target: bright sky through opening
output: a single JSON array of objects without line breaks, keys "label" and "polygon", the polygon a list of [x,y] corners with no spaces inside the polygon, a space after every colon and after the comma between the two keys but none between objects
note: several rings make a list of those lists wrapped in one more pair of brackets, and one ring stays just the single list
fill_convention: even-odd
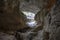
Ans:
[{"label": "bright sky through opening", "polygon": [[25,11],[21,11],[25,14],[23,15],[26,15],[27,19],[30,19],[32,21],[29,21],[26,23],[28,26],[34,28],[32,27],[36,26],[37,23],[36,22],[34,19],[35,15],[34,13]]}]

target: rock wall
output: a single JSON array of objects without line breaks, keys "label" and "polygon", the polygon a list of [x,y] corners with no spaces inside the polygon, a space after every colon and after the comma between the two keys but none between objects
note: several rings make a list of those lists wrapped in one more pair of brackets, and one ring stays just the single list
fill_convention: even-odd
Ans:
[{"label": "rock wall", "polygon": [[[60,27],[59,27],[60,23],[59,23],[60,21],[59,19],[60,19],[60,1],[58,0],[56,1],[56,3],[51,7],[51,10],[49,10],[49,13],[44,17],[44,26],[43,29],[39,31],[37,33],[39,33],[36,36],[33,36],[31,37],[31,35],[33,35],[34,33],[33,33],[30,35],[30,32],[29,35],[25,36],[25,39],[22,40],[60,40],[60,35],[59,34],[60,34],[59,30],[60,31]],[[47,9],[49,9],[51,5],[50,6],[49,5]],[[28,33],[28,32],[27,32]],[[23,36],[24,36],[24,35]],[[31,37],[31,38],[30,38]]]},{"label": "rock wall", "polygon": [[[0,5],[0,40],[60,40],[60,0],[56,0],[56,3],[53,5],[53,7],[51,7],[51,10],[50,9],[48,14],[46,14],[46,16],[44,17],[44,26],[43,26],[43,29],[40,30],[38,32],[31,32],[31,30],[28,29],[28,28],[27,29],[23,29],[26,28],[26,26],[24,22],[26,21],[24,20],[25,16],[21,13],[21,11],[19,11],[19,0],[18,1],[17,0],[14,1],[14,0],[9,0],[8,2],[7,0],[0,0],[1,5]],[[9,34],[6,34],[7,31],[10,32],[12,31],[14,32],[17,31],[14,35],[9,35]],[[31,0],[33,3],[36,3],[34,1]],[[25,32],[25,30],[27,30],[28,29],[29,31]],[[5,33],[2,33],[2,32],[5,32]],[[23,2],[24,0],[22,0]],[[19,30],[18,32],[17,30]],[[47,2],[47,0],[46,1]],[[42,4],[40,3],[40,4]],[[40,6],[39,7],[40,8]],[[27,0],[26,0],[27,1]],[[29,2],[29,1],[28,2]],[[40,1],[41,2],[41,1]],[[37,3],[38,4],[38,3]],[[44,4],[44,3],[43,4]],[[42,5],[41,6],[42,6]],[[49,7],[49,6],[48,6]],[[23,17],[23,18],[22,18]]]},{"label": "rock wall", "polygon": [[0,0],[0,31],[8,32],[9,31],[15,31],[20,29],[25,28],[25,22],[23,21],[25,21],[24,17],[25,18],[22,13],[19,9],[19,7],[20,1],[18,0]]}]

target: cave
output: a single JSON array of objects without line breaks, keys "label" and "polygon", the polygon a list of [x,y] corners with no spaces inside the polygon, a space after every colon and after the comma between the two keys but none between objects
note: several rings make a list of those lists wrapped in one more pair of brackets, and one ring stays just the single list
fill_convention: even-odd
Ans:
[{"label": "cave", "polygon": [[0,40],[60,40],[60,0],[0,0]]}]

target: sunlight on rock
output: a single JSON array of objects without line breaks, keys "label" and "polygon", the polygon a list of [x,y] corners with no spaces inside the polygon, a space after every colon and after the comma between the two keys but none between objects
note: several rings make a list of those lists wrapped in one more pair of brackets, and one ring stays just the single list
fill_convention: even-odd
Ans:
[{"label": "sunlight on rock", "polygon": [[34,28],[35,27],[37,23],[34,19],[35,15],[35,13],[26,11],[22,11],[25,16],[26,14],[26,18],[30,20],[26,22],[28,23],[26,23],[27,25],[28,26],[32,28]]},{"label": "sunlight on rock", "polygon": [[31,26],[29,27],[34,28],[36,26],[37,22],[35,21],[29,21],[31,22],[27,22],[28,26]]},{"label": "sunlight on rock", "polygon": [[34,19],[35,15],[35,14],[31,12],[21,11],[26,15],[27,19]]}]

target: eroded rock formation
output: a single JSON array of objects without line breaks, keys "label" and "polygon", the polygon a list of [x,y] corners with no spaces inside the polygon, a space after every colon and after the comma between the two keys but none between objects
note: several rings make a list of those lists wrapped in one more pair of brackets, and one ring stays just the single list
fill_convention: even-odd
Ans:
[{"label": "eroded rock formation", "polygon": [[[0,40],[60,40],[60,0],[0,0],[0,37],[1,39]],[[27,17],[22,13],[24,12],[21,12],[22,9],[25,10],[24,8],[25,6],[26,10],[29,9],[28,11],[31,11],[31,9],[29,8],[31,4],[32,4],[32,6],[34,5],[38,7],[40,9],[38,13],[36,14],[35,18],[36,22],[37,20],[39,25],[40,24],[40,25],[35,28],[30,28],[26,25],[26,21],[29,21],[25,18]],[[15,32],[14,35],[13,35],[9,34],[11,35],[7,34],[6,33],[9,33],[10,31],[10,33]],[[32,8],[32,12],[36,12],[33,8]],[[23,5],[19,4],[21,3],[25,5]],[[4,32],[5,32],[5,33],[1,33]],[[28,6],[29,4],[29,7]],[[42,23],[42,26],[41,24]]]}]

